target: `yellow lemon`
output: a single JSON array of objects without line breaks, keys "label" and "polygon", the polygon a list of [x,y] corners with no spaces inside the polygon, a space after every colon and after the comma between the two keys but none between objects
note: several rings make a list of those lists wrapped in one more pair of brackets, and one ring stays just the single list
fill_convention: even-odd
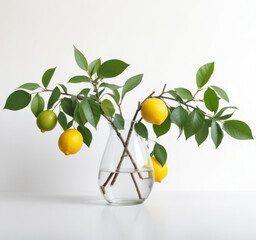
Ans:
[{"label": "yellow lemon", "polygon": [[57,118],[56,114],[52,111],[48,110],[44,111],[42,111],[37,117],[37,125],[41,130],[41,132],[49,131],[55,128],[55,127],[57,123]]},{"label": "yellow lemon", "polygon": [[155,182],[159,182],[159,183],[167,176],[168,170],[167,166],[165,163],[163,167],[161,165],[157,160],[155,157],[151,157],[151,158],[153,165],[155,178]]},{"label": "yellow lemon", "polygon": [[83,143],[83,138],[81,133],[76,129],[69,129],[65,131],[61,134],[61,135],[58,142],[59,149],[66,155],[74,154],[78,152],[81,148]]},{"label": "yellow lemon", "polygon": [[168,115],[168,110],[165,103],[160,99],[155,98],[151,98],[149,99],[148,99],[142,104],[141,111],[142,116],[144,120],[148,122],[153,124],[160,125],[164,122]]}]

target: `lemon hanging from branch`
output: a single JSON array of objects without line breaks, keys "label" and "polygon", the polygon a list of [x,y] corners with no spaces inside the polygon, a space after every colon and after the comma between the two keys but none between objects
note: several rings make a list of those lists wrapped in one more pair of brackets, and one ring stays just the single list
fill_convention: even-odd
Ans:
[{"label": "lemon hanging from branch", "polygon": [[155,182],[159,182],[159,183],[167,176],[168,170],[166,163],[165,163],[163,167],[157,160],[155,157],[151,157],[151,158],[153,165],[154,170]]},{"label": "lemon hanging from branch", "polygon": [[164,122],[168,115],[168,110],[165,103],[160,99],[156,98],[149,98],[151,99],[147,99],[143,104],[142,102],[141,112],[143,119],[148,122],[153,124],[160,125]]},{"label": "lemon hanging from branch", "polygon": [[62,133],[59,139],[58,144],[61,151],[66,155],[74,154],[78,152],[81,148],[83,143],[83,138],[81,133],[76,129],[68,129]]},{"label": "lemon hanging from branch", "polygon": [[52,111],[48,110],[44,111],[43,111],[38,115],[37,120],[37,125],[41,131],[41,132],[50,131],[55,128],[55,127],[57,123],[57,118],[56,114]]}]

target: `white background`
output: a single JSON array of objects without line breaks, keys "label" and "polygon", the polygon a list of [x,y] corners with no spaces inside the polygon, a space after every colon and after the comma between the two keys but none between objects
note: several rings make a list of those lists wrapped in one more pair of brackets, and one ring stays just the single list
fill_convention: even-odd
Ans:
[{"label": "white background", "polygon": [[[75,64],[73,53],[73,44],[84,53],[89,61],[102,57],[102,61],[113,58],[121,59],[131,65],[123,75],[113,80],[113,83],[122,84],[129,77],[139,73],[145,73],[143,82],[133,93],[129,93],[124,101],[126,118],[132,117],[137,101],[143,99],[153,90],[160,92],[164,83],[167,83],[167,88],[184,87],[196,91],[195,76],[198,68],[208,62],[215,61],[215,70],[210,83],[224,88],[230,97],[231,105],[235,105],[240,109],[233,118],[246,121],[251,127],[255,136],[256,111],[254,97],[255,90],[256,40],[256,3],[252,0],[235,1],[163,0],[153,1],[131,0],[127,1],[113,0],[34,1],[30,0],[0,0],[0,82],[0,107],[3,108],[6,98],[17,87],[26,82],[40,82],[42,74],[46,69],[57,66],[56,72],[50,85],[52,89],[56,83],[66,83],[70,77],[83,73]],[[93,131],[93,140],[90,150],[85,146],[77,155],[66,157],[60,152],[57,146],[58,138],[62,131],[59,126],[53,131],[42,135],[35,123],[35,119],[29,108],[16,112],[0,109],[0,191],[94,192],[98,192],[97,179],[98,169],[108,134],[108,124],[102,119],[97,132]],[[220,147],[216,150],[210,138],[198,149],[194,138],[187,141],[183,138],[176,140],[179,131],[173,125],[170,133],[159,140],[168,150],[168,160],[169,174],[161,184],[155,184],[154,190],[256,190],[256,176],[255,141],[237,141],[226,135]],[[78,84],[76,88],[69,87],[74,93],[78,92]]]}]

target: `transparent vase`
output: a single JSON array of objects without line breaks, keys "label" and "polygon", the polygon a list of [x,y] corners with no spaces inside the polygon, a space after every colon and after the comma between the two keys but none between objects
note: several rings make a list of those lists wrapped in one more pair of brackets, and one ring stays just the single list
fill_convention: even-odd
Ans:
[{"label": "transparent vase", "polygon": [[119,130],[120,135],[117,134],[114,128],[110,125],[110,131],[108,140],[102,158],[99,171],[99,177],[98,177],[100,189],[107,202],[117,205],[129,205],[143,203],[149,195],[153,187],[154,181],[154,174],[153,167],[149,153],[146,140],[137,135],[133,128],[127,145],[125,143],[129,134],[129,129],[131,125],[131,121],[125,121],[125,129],[120,131]]}]

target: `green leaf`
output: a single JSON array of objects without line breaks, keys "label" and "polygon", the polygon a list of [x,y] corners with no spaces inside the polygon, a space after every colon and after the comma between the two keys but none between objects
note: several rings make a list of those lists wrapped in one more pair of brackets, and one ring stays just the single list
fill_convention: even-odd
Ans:
[{"label": "green leaf", "polygon": [[78,100],[76,96],[71,96],[72,106],[72,107],[75,111],[75,109],[78,103]]},{"label": "green leaf", "polygon": [[207,113],[201,109],[197,107],[197,111],[198,110],[204,115]]},{"label": "green leaf", "polygon": [[220,97],[228,102],[229,102],[229,99],[227,94],[222,88],[215,86],[212,85],[211,88],[213,88],[217,93]]},{"label": "green leaf", "polygon": [[101,112],[101,110],[98,104],[94,101],[90,99],[84,99],[80,104],[81,109],[84,116],[91,125],[96,128],[100,118]]},{"label": "green leaf", "polygon": [[200,68],[197,73],[196,78],[197,85],[199,89],[203,87],[209,80],[214,70],[214,62],[213,62],[206,64],[201,67]]},{"label": "green leaf", "polygon": [[[78,107],[79,117],[77,112],[76,115],[74,112],[74,115],[75,119],[79,125],[80,125],[84,126],[87,121],[87,120],[84,114],[83,109],[81,105],[81,103],[79,103],[79,109]],[[76,110],[75,111],[76,113]]]},{"label": "green leaf", "polygon": [[177,138],[178,140],[180,138],[183,132],[183,129],[179,128],[179,134]]},{"label": "green leaf", "polygon": [[112,78],[117,76],[123,72],[129,65],[126,63],[120,60],[114,59],[106,61],[102,64],[97,72],[98,76],[98,77],[103,78]]},{"label": "green leaf", "polygon": [[226,120],[232,117],[234,112],[233,113],[224,115],[218,118],[214,118],[217,120]]},{"label": "green leaf", "polygon": [[58,121],[61,126],[65,132],[66,129],[67,131],[67,120],[66,115],[62,112],[60,111],[58,115]]},{"label": "green leaf", "polygon": [[199,131],[202,126],[204,122],[204,115],[197,109],[190,113],[184,126],[184,130],[186,139],[187,139],[195,134]]},{"label": "green leaf", "polygon": [[86,82],[90,82],[90,78],[86,76],[82,75],[80,76],[75,76],[71,78],[68,82],[71,83],[77,83]]},{"label": "green leaf", "polygon": [[82,96],[87,97],[90,91],[90,88],[86,88],[82,89],[79,93],[78,96],[80,95],[84,95]]},{"label": "green leaf", "polygon": [[88,63],[84,55],[74,46],[74,54],[76,62],[79,67],[84,70],[88,70]]},{"label": "green leaf", "polygon": [[218,109],[219,105],[219,99],[217,95],[213,89],[209,88],[205,91],[204,96],[204,102],[207,109],[216,113]]},{"label": "green leaf", "polygon": [[73,121],[72,119],[69,123],[68,121],[67,128],[67,129],[71,128],[73,124],[74,119]]},{"label": "green leaf", "polygon": [[146,139],[148,139],[148,131],[146,127],[143,123],[139,122],[138,122],[136,123],[135,123],[134,127],[137,134],[142,137]]},{"label": "green leaf", "polygon": [[74,112],[74,119],[80,126],[84,126],[86,122],[86,120],[83,114],[81,114],[83,113],[79,111],[80,109],[80,104],[77,100],[76,102],[76,106]]},{"label": "green leaf", "polygon": [[212,119],[205,119],[205,122],[208,128],[211,127],[212,121]]},{"label": "green leaf", "polygon": [[173,97],[175,97],[173,98],[177,100],[177,101],[182,103],[183,101],[181,97],[173,90],[170,90],[166,92],[168,93]]},{"label": "green leaf", "polygon": [[192,94],[188,89],[184,88],[175,88],[175,90],[179,97],[180,96],[182,99],[191,100],[193,99],[193,95]]},{"label": "green leaf", "polygon": [[233,106],[227,106],[229,107],[225,107],[220,110],[220,111],[213,117],[219,119],[222,115],[224,112],[225,111],[229,109],[235,109],[236,111],[237,107]]},{"label": "green leaf", "polygon": [[154,153],[154,155],[157,160],[161,165],[162,166],[164,166],[165,162],[166,164],[167,157],[167,153],[164,147],[161,145],[157,143],[155,143],[153,151]]},{"label": "green leaf", "polygon": [[95,101],[97,101],[97,98],[95,94],[91,94],[90,93],[89,98]]},{"label": "green leaf", "polygon": [[250,127],[245,123],[241,121],[237,120],[228,120],[223,123],[223,130],[225,131],[232,137],[239,140],[244,140],[253,139],[252,133]]},{"label": "green leaf", "polygon": [[216,148],[218,148],[218,147],[220,144],[223,138],[223,132],[220,127],[218,123],[216,121],[212,121],[211,130],[211,137],[214,143]]},{"label": "green leaf", "polygon": [[120,99],[120,95],[118,91],[119,90],[113,90],[113,94],[107,94],[112,97],[118,106]]},{"label": "green leaf", "polygon": [[5,109],[13,110],[14,111],[19,110],[24,108],[30,103],[31,99],[31,95],[25,91],[21,90],[18,90],[9,95],[9,96],[6,101],[4,108]]},{"label": "green leaf", "polygon": [[22,89],[31,90],[31,91],[35,90],[39,88],[41,88],[41,86],[39,84],[35,83],[26,83],[17,88]]},{"label": "green leaf", "polygon": [[48,110],[52,108],[55,103],[59,100],[61,93],[60,94],[60,89],[57,87],[55,87],[54,90],[53,90],[51,95],[49,99],[47,108]]},{"label": "green leaf", "polygon": [[120,94],[118,90],[113,90],[113,95],[115,96],[115,100],[117,104],[120,102],[120,98],[121,98]]},{"label": "green leaf", "polygon": [[64,98],[62,99],[61,100],[61,106],[63,111],[67,114],[72,117],[74,117],[74,108],[72,106],[72,100],[69,98]]},{"label": "green leaf", "polygon": [[44,104],[44,99],[37,93],[33,98],[31,102],[31,110],[32,112],[35,116],[36,118],[39,114],[39,113],[43,111],[44,110],[45,102]]},{"label": "green leaf", "polygon": [[106,116],[111,117],[114,115],[115,111],[115,109],[111,101],[107,99],[104,99],[101,104],[101,109],[102,109]]},{"label": "green leaf", "polygon": [[101,83],[99,87],[106,87],[112,90],[116,90],[122,87],[114,84],[104,83],[102,83],[102,85]]},{"label": "green leaf", "polygon": [[102,95],[105,90],[105,88],[102,89],[102,90],[98,92],[98,96],[100,97]]},{"label": "green leaf", "polygon": [[122,90],[122,99],[123,99],[126,93],[132,90],[139,85],[142,80],[143,76],[143,74],[139,74],[139,75],[134,76],[128,79],[125,83]]},{"label": "green leaf", "polygon": [[98,71],[99,68],[101,64],[101,60],[100,58],[95,60],[89,64],[89,72],[90,76],[91,76]]},{"label": "green leaf", "polygon": [[124,128],[124,120],[122,116],[123,115],[117,114],[116,113],[114,119],[113,123],[115,127],[119,130],[123,130]]},{"label": "green leaf", "polygon": [[42,83],[45,88],[47,88],[49,84],[56,69],[56,67],[54,68],[48,69],[43,75],[42,79]]},{"label": "green leaf", "polygon": [[67,93],[67,87],[66,86],[62,84],[58,84],[62,89],[64,92],[65,93]]},{"label": "green leaf", "polygon": [[170,107],[172,106],[168,107],[169,113],[173,113],[171,112],[176,108],[174,107]]},{"label": "green leaf", "polygon": [[171,119],[170,112],[168,116],[165,120],[161,125],[157,125],[153,124],[153,129],[157,137],[161,136],[168,132],[171,126]]},{"label": "green leaf", "polygon": [[83,141],[89,148],[92,141],[92,134],[88,128],[84,126],[78,126],[77,130],[82,134],[83,137]]},{"label": "green leaf", "polygon": [[197,142],[198,146],[199,146],[207,139],[209,132],[208,125],[207,127],[206,121],[202,126],[200,130],[195,134],[195,138]]},{"label": "green leaf", "polygon": [[183,107],[179,106],[177,107],[172,111],[171,116],[171,121],[174,123],[181,129],[183,128],[185,123],[186,123],[188,117],[188,113]]}]

